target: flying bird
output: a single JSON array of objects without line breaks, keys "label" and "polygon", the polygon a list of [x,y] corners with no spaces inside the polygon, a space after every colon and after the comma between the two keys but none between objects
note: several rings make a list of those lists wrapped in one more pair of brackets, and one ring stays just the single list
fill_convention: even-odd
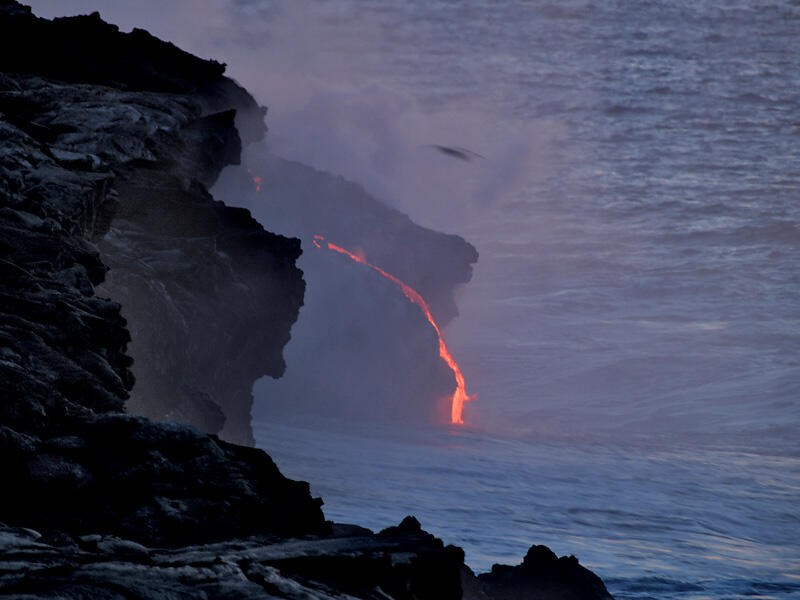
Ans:
[{"label": "flying bird", "polygon": [[470,162],[474,157],[485,159],[485,157],[472,151],[461,147],[430,144],[429,146],[435,148],[444,154],[465,161]]}]

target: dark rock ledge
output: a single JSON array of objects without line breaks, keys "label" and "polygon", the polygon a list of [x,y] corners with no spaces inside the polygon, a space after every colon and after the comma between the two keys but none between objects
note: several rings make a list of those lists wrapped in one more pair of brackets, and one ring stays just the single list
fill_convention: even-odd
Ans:
[{"label": "dark rock ledge", "polygon": [[[219,598],[242,599],[280,598],[284,599],[453,600],[611,600],[600,579],[578,565],[574,557],[541,556],[543,547],[533,547],[521,566],[511,567],[495,565],[491,574],[475,577],[463,563],[463,550],[447,545],[421,530],[414,517],[407,517],[400,525],[375,534],[358,526],[336,524],[327,536],[311,535],[292,539],[262,535],[171,549],[152,548],[117,536],[92,534],[57,541],[57,545],[33,529],[0,525],[0,597],[23,599],[197,599]],[[493,581],[502,570],[501,581]]]},{"label": "dark rock ledge", "polygon": [[[238,159],[241,140],[263,136],[262,112],[245,91],[223,76],[223,65],[197,59],[138,30],[126,35],[94,16],[44,21],[16,2],[0,0],[0,458],[0,596],[11,598],[379,598],[411,599],[486,598],[610,598],[601,583],[570,559],[556,559],[534,549],[521,567],[499,567],[475,580],[463,564],[463,552],[423,532],[413,517],[377,535],[362,528],[327,523],[307,484],[286,479],[263,451],[235,445],[186,425],[159,423],[123,412],[134,381],[125,314],[128,303],[141,304],[138,319],[165,319],[164,338],[144,350],[158,357],[140,376],[149,395],[139,406],[166,406],[186,422],[217,414],[217,430],[247,443],[249,396],[220,400],[222,375],[252,383],[253,372],[281,374],[281,351],[302,301],[303,282],[294,262],[299,254],[298,242],[265,232],[246,212],[215,201],[206,190],[223,166]],[[98,296],[94,290],[104,282],[108,263],[124,276]],[[162,300],[149,306],[135,295],[143,288],[159,291]],[[236,328],[253,337],[253,347],[242,347]],[[158,378],[174,369],[175,384]],[[225,365],[244,364],[239,373]],[[177,366],[168,361],[181,351]]]}]

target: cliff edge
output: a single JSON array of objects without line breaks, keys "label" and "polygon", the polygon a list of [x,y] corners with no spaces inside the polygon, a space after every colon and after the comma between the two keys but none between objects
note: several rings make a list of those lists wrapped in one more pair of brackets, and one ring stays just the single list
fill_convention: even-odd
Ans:
[{"label": "cliff edge", "polygon": [[[104,348],[88,348],[93,358],[76,351],[72,355],[105,371],[100,388],[87,377],[58,375],[63,404],[81,391],[82,402],[118,410],[132,389],[131,370],[138,382],[127,407],[130,412],[164,420],[177,420],[238,443],[253,444],[250,421],[252,383],[263,375],[280,376],[285,368],[282,353],[303,300],[304,282],[295,262],[300,253],[299,242],[266,232],[246,211],[215,201],[206,190],[225,165],[238,162],[242,144],[239,130],[252,140],[264,136],[263,109],[240,87],[222,75],[224,66],[196,58],[139,30],[126,34],[94,15],[46,21],[6,2],[0,52],[1,88],[0,109],[4,116],[5,143],[12,151],[4,155],[6,220],[18,226],[7,232],[9,258],[17,267],[37,276],[52,269],[59,281],[72,283],[82,310],[109,318],[119,307],[97,297],[109,297],[121,304],[133,341],[119,319],[109,340],[94,340]],[[65,390],[66,385],[89,387],[94,400],[87,399],[86,390]],[[27,226],[27,241],[15,239],[21,223]],[[14,258],[22,246],[30,255]]]},{"label": "cliff edge", "polygon": [[[11,492],[0,497],[2,521],[78,533],[116,533],[150,543],[171,544],[262,531],[301,533],[326,529],[319,502],[308,495],[308,485],[285,479],[265,453],[231,445],[183,426],[159,425],[122,413],[134,382],[124,307],[95,290],[104,282],[108,263],[121,265],[118,275],[131,291],[161,302],[135,304],[139,321],[166,319],[162,337],[142,352],[145,384],[162,373],[172,387],[150,390],[163,416],[215,430],[207,417],[216,405],[220,428],[238,441],[251,442],[249,412],[252,380],[265,373],[281,374],[283,348],[302,302],[304,282],[294,263],[300,252],[298,242],[263,231],[246,210],[226,207],[208,194],[205,187],[226,163],[238,160],[241,143],[234,121],[235,110],[264,115],[242,89],[222,77],[222,66],[195,58],[142,32],[124,34],[95,15],[45,21],[14,2],[0,4],[0,67],[0,248],[0,341],[0,446],[3,456],[0,477]],[[244,397],[228,399],[213,386],[221,378]],[[113,69],[115,53],[126,70]]]}]

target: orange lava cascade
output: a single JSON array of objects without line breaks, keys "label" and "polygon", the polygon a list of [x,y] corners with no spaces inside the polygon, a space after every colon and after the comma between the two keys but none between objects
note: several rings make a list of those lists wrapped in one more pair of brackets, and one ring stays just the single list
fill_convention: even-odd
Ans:
[{"label": "orange lava cascade", "polygon": [[[475,399],[476,395],[470,396],[466,393],[465,380],[460,368],[452,356],[444,341],[439,328],[432,315],[429,307],[419,293],[399,279],[365,260],[364,256],[360,256],[327,241],[327,247],[331,250],[347,256],[354,261],[367,266],[376,271],[399,287],[407,298],[419,307],[437,333],[439,344],[439,354],[453,372],[456,380],[457,386],[452,396],[451,413],[451,423],[456,424],[463,424],[463,406],[465,402]],[[318,248],[322,248],[324,237],[314,234],[313,244]]]}]

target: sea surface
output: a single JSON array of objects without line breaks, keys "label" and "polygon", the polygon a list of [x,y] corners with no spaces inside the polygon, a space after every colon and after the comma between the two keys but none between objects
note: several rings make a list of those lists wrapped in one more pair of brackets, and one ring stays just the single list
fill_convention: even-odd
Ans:
[{"label": "sea surface", "polygon": [[[357,180],[423,224],[464,235],[482,254],[472,282],[459,291],[460,316],[443,331],[476,399],[465,410],[466,426],[422,428],[303,419],[282,423],[255,421],[258,444],[269,451],[287,475],[310,481],[329,518],[381,529],[413,513],[429,531],[465,548],[468,564],[482,572],[494,562],[518,563],[531,543],[545,543],[560,555],[573,554],[602,577],[617,599],[800,598],[800,3],[787,1],[427,2],[306,3],[303,16],[325,52],[311,60],[309,77],[323,86],[299,94],[301,110],[271,104],[273,150]],[[481,154],[467,164],[430,151],[425,144],[451,144]],[[327,108],[336,116],[319,125],[334,130],[310,144],[314,114]],[[281,4],[251,2],[253,16],[270,9],[275,20],[287,14]]]},{"label": "sea surface", "polygon": [[254,435],[288,477],[310,481],[312,494],[323,498],[326,518],[366,526],[376,531],[397,523],[408,514],[416,515],[426,530],[465,549],[467,563],[475,572],[487,572],[493,563],[518,564],[532,543],[547,545],[559,555],[573,555],[602,578],[616,599],[689,599],[800,598],[800,552],[797,541],[800,524],[797,513],[798,473],[796,456],[775,455],[723,444],[701,446],[681,442],[561,436],[521,438],[463,427],[398,428],[394,426],[305,419],[294,423],[256,422]]},{"label": "sea surface", "polygon": [[[502,0],[330,0],[185,0],[124,3],[99,0],[32,0],[36,12],[49,15],[96,9],[126,29],[140,25],[198,54],[226,61],[230,73],[269,106],[267,150],[352,179],[422,224],[465,236],[481,253],[472,281],[458,292],[460,316],[442,331],[476,399],[465,408],[465,426],[409,426],[301,418],[281,423],[258,416],[274,389],[256,384],[255,434],[289,477],[308,480],[330,519],[382,529],[414,513],[428,530],[464,548],[472,569],[485,572],[494,562],[518,563],[531,543],[545,543],[560,555],[573,554],[602,577],[616,599],[800,599],[800,3],[796,0]],[[463,162],[436,151],[435,144],[462,147],[480,155]]]}]

